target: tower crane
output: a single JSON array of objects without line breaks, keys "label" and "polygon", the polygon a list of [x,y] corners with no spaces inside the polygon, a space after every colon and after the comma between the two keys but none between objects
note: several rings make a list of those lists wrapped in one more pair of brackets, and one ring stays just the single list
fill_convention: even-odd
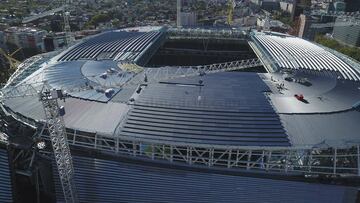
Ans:
[{"label": "tower crane", "polygon": [[64,0],[63,5],[63,12],[64,24],[64,28],[66,43],[67,45],[71,44],[72,40],[71,31],[69,20],[70,14],[69,10],[69,6],[71,2],[71,0]]},{"label": "tower crane", "polygon": [[233,15],[235,6],[236,8],[236,4],[235,0],[228,0],[228,12],[227,21],[228,25],[232,25],[233,21]]},{"label": "tower crane", "polygon": [[8,61],[10,65],[10,69],[13,71],[15,71],[20,63],[21,63],[20,61],[12,57],[23,48],[19,48],[12,53],[11,54],[7,54],[4,50],[0,48],[0,55],[3,55]]},{"label": "tower crane", "polygon": [[8,62],[10,66],[10,68],[1,72],[1,80],[8,78],[10,75],[16,71],[18,67],[21,62],[13,57],[15,54],[21,50],[21,48],[17,49],[17,50],[10,54],[6,53],[3,49],[0,48],[0,55],[4,55],[3,56]]}]

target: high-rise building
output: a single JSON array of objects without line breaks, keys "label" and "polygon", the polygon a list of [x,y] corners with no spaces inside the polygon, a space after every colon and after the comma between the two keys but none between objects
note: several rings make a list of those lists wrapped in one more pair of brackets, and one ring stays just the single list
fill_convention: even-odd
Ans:
[{"label": "high-rise building", "polygon": [[299,17],[298,36],[304,39],[306,39],[312,41],[314,40],[317,34],[322,34],[331,33],[333,29],[334,24],[334,20],[335,19],[324,16],[318,16],[303,14],[302,13]]}]

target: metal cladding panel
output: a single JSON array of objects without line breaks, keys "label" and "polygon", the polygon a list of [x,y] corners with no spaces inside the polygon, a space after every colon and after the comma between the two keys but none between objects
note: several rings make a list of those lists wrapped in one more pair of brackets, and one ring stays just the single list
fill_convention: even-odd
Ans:
[{"label": "metal cladding panel", "polygon": [[350,111],[336,113],[324,114],[294,114],[290,115],[282,114],[281,117],[284,126],[294,146],[299,145],[299,146],[319,144],[328,145],[332,146],[333,145],[339,146],[344,145],[345,147],[349,143],[358,143],[360,140],[359,134],[360,130],[359,119],[360,121],[360,112],[355,110]]},{"label": "metal cladding panel", "polygon": [[9,202],[7,203],[13,202],[12,190],[12,186],[10,173],[9,166],[8,154],[6,150],[0,148],[0,202],[3,203]]},{"label": "metal cladding panel", "polygon": [[103,59],[126,60],[133,60],[137,57],[139,53],[143,51],[151,41],[155,40],[162,33],[158,31],[139,32],[119,31],[111,31],[100,34],[86,41],[75,46],[71,49],[63,54],[59,59],[59,61],[68,61],[82,59],[96,59],[98,58]]},{"label": "metal cladding panel", "polygon": [[271,57],[277,60],[277,64],[282,68],[299,69],[303,69],[321,71],[328,71],[337,72],[341,74],[341,78],[350,80],[359,81],[360,79],[360,73],[355,69],[333,54],[327,51],[321,47],[300,38],[289,36],[284,36],[257,34],[254,38],[262,45],[264,49],[270,53]]},{"label": "metal cladding panel", "polygon": [[[286,181],[227,175],[197,172],[153,167],[85,157],[74,156],[75,183],[77,190],[79,201],[88,203],[97,202],[107,203],[110,202],[249,202],[293,202],[320,203],[355,202],[357,189],[348,187],[330,185],[314,184],[300,182]],[[63,202],[62,192],[57,175],[56,167],[52,167],[54,168],[57,202]]]},{"label": "metal cladding panel", "polygon": [[[65,123],[67,128],[71,128],[88,132],[96,132],[108,135],[112,135],[116,127],[126,114],[128,110],[128,108],[126,104],[110,102],[106,103],[97,102],[89,101],[73,98],[69,98],[64,102],[59,100],[59,105],[64,106],[66,112],[64,117]],[[38,120],[44,120],[44,111],[42,106],[37,97],[25,97],[21,98],[17,98],[9,99],[5,101],[5,105],[11,109],[15,112],[25,116],[26,117]]]},{"label": "metal cladding panel", "polygon": [[208,75],[201,78],[203,81],[202,86],[199,86],[200,77],[184,78],[173,80],[169,83],[152,84],[143,90],[130,111],[120,133],[123,136],[133,137],[145,139],[191,143],[230,145],[275,146],[290,146],[289,141],[277,114],[274,110],[263,93],[270,90],[256,73],[234,73],[220,73]]}]

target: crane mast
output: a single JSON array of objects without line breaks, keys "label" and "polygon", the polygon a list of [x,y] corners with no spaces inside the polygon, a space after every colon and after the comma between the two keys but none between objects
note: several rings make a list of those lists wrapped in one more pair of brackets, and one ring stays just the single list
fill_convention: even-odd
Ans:
[{"label": "crane mast", "polygon": [[63,107],[59,107],[58,99],[63,99],[65,98],[60,90],[46,90],[39,93],[40,100],[42,103],[44,111],[50,139],[52,144],[55,159],[58,171],[59,178],[62,186],[65,202],[77,202],[77,198],[73,179],[74,177],[74,172],[70,150],[70,148],[67,140],[66,131],[63,115],[65,111]]},{"label": "crane mast", "polygon": [[228,12],[227,21],[228,25],[232,25],[233,21],[233,17],[234,9],[236,5],[235,0],[228,0]]},{"label": "crane mast", "polygon": [[72,40],[71,37],[71,30],[69,20],[70,12],[68,11],[70,2],[70,0],[64,0],[63,4],[64,3],[63,7],[64,6],[63,10],[64,26],[65,38],[67,46],[68,45],[70,44]]}]

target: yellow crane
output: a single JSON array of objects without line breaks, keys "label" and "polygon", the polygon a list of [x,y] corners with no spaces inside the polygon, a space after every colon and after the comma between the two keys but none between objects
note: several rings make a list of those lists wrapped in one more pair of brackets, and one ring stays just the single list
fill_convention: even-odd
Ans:
[{"label": "yellow crane", "polygon": [[12,57],[15,55],[15,54],[21,50],[21,48],[19,48],[12,53],[10,54],[6,53],[3,49],[0,48],[0,55],[3,55],[8,61],[10,65],[10,70],[13,72],[15,72],[17,68],[20,64],[21,62],[18,60]]},{"label": "yellow crane", "polygon": [[228,12],[227,21],[228,25],[232,25],[233,21],[233,17],[234,9],[236,5],[235,0],[228,0]]}]

